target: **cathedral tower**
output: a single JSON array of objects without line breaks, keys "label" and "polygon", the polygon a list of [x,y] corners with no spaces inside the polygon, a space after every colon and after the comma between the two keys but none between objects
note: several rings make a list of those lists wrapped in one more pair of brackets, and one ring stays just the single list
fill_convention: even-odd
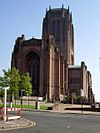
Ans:
[{"label": "cathedral tower", "polygon": [[46,14],[43,21],[43,27],[42,36],[46,35],[45,34],[49,35],[53,35],[55,39],[57,46],[60,50],[65,58],[66,58],[67,64],[72,65],[74,64],[74,30],[72,20],[72,13],[69,12],[69,6],[68,9],[65,9],[62,4],[62,8],[57,8],[51,9],[51,8],[50,6],[48,12],[46,9]]}]

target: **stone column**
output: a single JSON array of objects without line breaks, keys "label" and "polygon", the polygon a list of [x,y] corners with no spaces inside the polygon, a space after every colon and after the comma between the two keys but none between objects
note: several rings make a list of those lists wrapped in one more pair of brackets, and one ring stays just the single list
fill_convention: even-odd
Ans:
[{"label": "stone column", "polygon": [[65,92],[65,83],[64,85],[65,79],[65,73],[64,75],[65,71],[65,67],[64,58],[63,59],[63,98],[64,100]]},{"label": "stone column", "polygon": [[50,53],[50,70],[49,74],[50,72],[49,77],[49,99],[50,101],[54,101],[54,48],[51,44]]},{"label": "stone column", "polygon": [[40,81],[39,92],[39,96],[43,97],[43,60],[44,60],[43,56],[43,52],[41,50],[40,63]]},{"label": "stone column", "polygon": [[55,100],[59,100],[59,53],[57,49],[55,52],[55,56],[54,59],[55,57],[54,70],[54,90],[55,96]]},{"label": "stone column", "polygon": [[59,89],[60,97],[61,102],[63,99],[63,57],[61,53],[60,55],[59,68],[59,87],[60,91]]},{"label": "stone column", "polygon": [[69,98],[69,94],[68,81],[68,65],[66,61],[66,69],[65,67],[66,71],[66,88],[65,93]]},{"label": "stone column", "polygon": [[58,87],[59,98],[60,100],[60,94],[61,82],[61,60],[60,51],[59,54],[59,89]]}]

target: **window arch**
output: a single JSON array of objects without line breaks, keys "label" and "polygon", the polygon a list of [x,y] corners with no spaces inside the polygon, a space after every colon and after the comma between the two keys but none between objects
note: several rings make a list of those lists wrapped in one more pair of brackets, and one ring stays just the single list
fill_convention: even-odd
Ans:
[{"label": "window arch", "polygon": [[27,71],[29,72],[32,79],[32,88],[33,96],[39,96],[39,92],[40,80],[40,58],[38,54],[32,51],[32,52],[29,53],[26,57],[26,61],[27,65],[26,63],[27,67]]}]

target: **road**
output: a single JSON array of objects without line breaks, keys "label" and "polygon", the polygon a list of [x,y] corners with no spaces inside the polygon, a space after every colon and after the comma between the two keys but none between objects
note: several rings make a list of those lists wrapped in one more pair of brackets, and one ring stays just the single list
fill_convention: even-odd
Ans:
[{"label": "road", "polygon": [[29,120],[34,121],[36,122],[36,126],[34,127],[27,128],[21,129],[17,129],[5,131],[2,132],[5,133],[14,133],[12,132],[17,133],[99,133],[100,131],[100,117],[98,116],[87,115],[75,114],[64,114],[58,113],[42,112],[37,112],[27,111],[23,111],[23,117]]}]

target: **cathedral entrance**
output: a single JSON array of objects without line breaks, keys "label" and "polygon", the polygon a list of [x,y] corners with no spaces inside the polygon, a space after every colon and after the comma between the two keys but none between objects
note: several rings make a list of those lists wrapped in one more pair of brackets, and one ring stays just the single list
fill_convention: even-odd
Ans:
[{"label": "cathedral entrance", "polygon": [[32,95],[35,96],[39,96],[39,92],[40,80],[40,58],[38,54],[34,52],[30,52],[27,56],[27,70],[29,73],[32,79]]}]

